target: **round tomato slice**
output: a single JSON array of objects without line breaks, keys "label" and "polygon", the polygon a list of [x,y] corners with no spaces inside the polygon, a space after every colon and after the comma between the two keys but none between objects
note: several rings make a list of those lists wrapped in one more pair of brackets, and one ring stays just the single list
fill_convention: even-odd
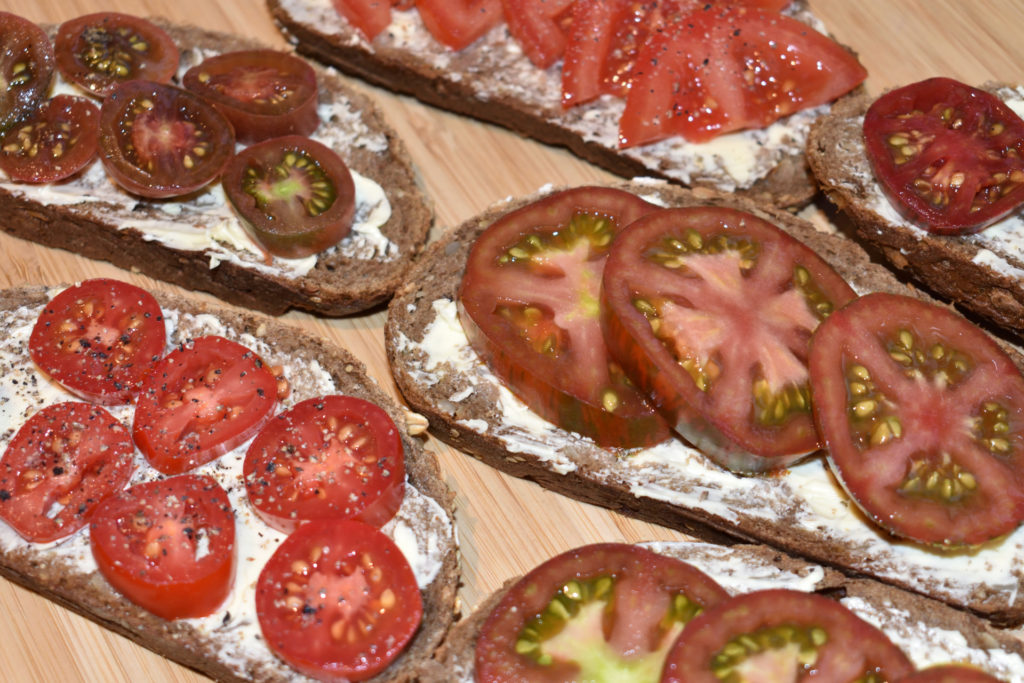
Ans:
[{"label": "round tomato slice", "polygon": [[218,177],[234,151],[234,134],[230,123],[216,108],[195,94],[181,88],[144,81],[129,81],[114,88],[103,102],[100,115],[100,141],[101,157],[108,174],[127,191],[146,197],[161,198],[184,195],[197,190]]},{"label": "round tomato slice", "polygon": [[416,579],[405,557],[394,542],[377,529],[360,522],[319,520],[303,524],[280,545],[261,572],[256,587],[256,612],[267,645],[296,670],[320,680],[364,681],[386,668],[403,650],[419,626],[422,616],[422,600]]},{"label": "round tomato slice", "polygon": [[91,279],[66,289],[54,297],[40,313],[29,338],[29,352],[34,362],[53,379],[72,392],[92,402],[111,405],[129,403],[139,391],[143,380],[163,354],[166,341],[165,325],[161,308],[151,294],[133,285],[112,279]]},{"label": "round tomato slice", "polygon": [[261,431],[248,448],[243,467],[243,474],[249,500],[262,518],[271,526],[289,534],[301,523],[315,519],[355,519],[379,527],[392,518],[401,505],[404,494],[404,452],[400,436],[390,416],[377,405],[355,397],[333,395],[306,400],[274,417]]},{"label": "round tomato slice", "polygon": [[333,150],[318,142],[302,136],[285,136],[258,143],[240,151],[229,163],[223,174],[222,183],[226,194],[250,235],[270,253],[285,258],[301,258],[318,253],[336,244],[350,232],[355,209],[355,188],[351,173],[345,163]]},{"label": "round tomato slice", "polygon": [[816,594],[784,589],[772,589],[736,596],[704,612],[689,624],[668,655],[661,683],[719,683],[723,681],[801,681],[816,680],[848,683],[858,681],[896,681],[913,672],[914,668],[907,656],[883,633],[834,600]]},{"label": "round tomato slice", "polygon": [[670,419],[679,433],[724,467],[741,472],[761,472],[786,466],[819,447],[812,418],[806,364],[811,333],[828,314],[856,296],[850,287],[814,252],[767,221],[736,209],[717,207],[666,209],[633,222],[616,240],[603,275],[602,297],[606,344],[628,375]]},{"label": "round tomato slice", "polygon": [[812,342],[810,368],[816,420],[827,448],[830,465],[847,491],[870,518],[893,533],[926,544],[944,546],[974,546],[1014,530],[1024,518],[1024,379],[1016,366],[984,332],[946,308],[907,297],[877,293],[862,297],[835,314],[819,328]]},{"label": "round tomato slice", "polygon": [[481,683],[517,681],[657,680],[669,649],[684,626],[705,610],[729,598],[725,590],[707,575],[681,561],[629,544],[597,544],[575,549],[544,562],[515,583],[490,613],[477,640],[475,655],[475,679]]},{"label": "round tomato slice", "polygon": [[235,520],[227,493],[210,476],[184,475],[157,481],[137,484],[119,494],[106,499],[97,509],[90,524],[90,545],[100,572],[114,588],[136,604],[164,619],[195,618],[212,614],[229,595],[233,583],[235,560]]},{"label": "round tomato slice", "polygon": [[118,84],[132,80],[145,80],[167,84],[178,69],[180,54],[173,40],[162,28],[140,17],[113,12],[99,12],[81,16],[60,25],[54,43],[57,66],[63,76],[86,91],[101,98],[107,96]]},{"label": "round tomato slice", "polygon": [[165,474],[180,474],[212,460],[240,445],[256,434],[270,417],[277,402],[278,380],[254,352],[239,344],[218,336],[208,336],[189,341],[170,353],[155,366],[142,386],[137,402],[132,431],[133,439],[151,465]]},{"label": "round tomato slice", "polygon": [[59,95],[44,103],[20,122],[15,123],[0,140],[0,166],[11,179],[22,182],[47,183],[64,179],[78,172],[95,158],[98,145],[99,125],[99,110],[93,103],[83,98],[67,95]]},{"label": "round tomato slice", "polygon": [[126,486],[134,468],[134,447],[127,429],[103,408],[75,402],[65,402],[48,406],[34,413],[12,438],[0,462],[0,517],[25,539],[34,542],[49,542],[68,536],[85,526],[100,501]]},{"label": "round tomato slice", "polygon": [[469,255],[459,295],[460,317],[470,342],[487,364],[533,411],[565,429],[588,436],[603,446],[633,447],[657,443],[668,437],[666,426],[609,357],[601,334],[598,303],[601,277],[611,241],[624,225],[659,208],[629,193],[611,188],[586,187],[560,192],[509,213],[494,222],[477,239]]},{"label": "round tomato slice", "polygon": [[943,234],[965,234],[975,232],[1008,215],[1024,202],[1024,120],[996,96],[947,78],[932,78],[888,92],[874,102],[864,117],[864,134],[866,151],[880,185],[904,215],[932,232]]},{"label": "round tomato slice", "polygon": [[44,31],[34,23],[10,12],[0,12],[0,131],[4,131],[16,121],[31,113],[44,98],[50,86],[55,65],[54,53],[49,39]]},{"label": "round tomato slice", "polygon": [[427,30],[441,43],[455,50],[462,50],[503,20],[502,0],[416,0],[416,8]]}]

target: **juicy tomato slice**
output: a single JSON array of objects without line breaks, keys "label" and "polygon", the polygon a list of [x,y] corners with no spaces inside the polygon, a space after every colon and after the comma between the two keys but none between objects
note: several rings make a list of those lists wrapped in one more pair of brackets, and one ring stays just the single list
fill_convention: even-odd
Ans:
[{"label": "juicy tomato slice", "polygon": [[343,160],[333,150],[314,140],[300,136],[283,136],[252,145],[239,152],[228,164],[223,174],[222,184],[228,198],[250,235],[271,254],[286,258],[302,258],[322,251],[336,244],[350,232],[355,209],[355,188],[351,173]]},{"label": "juicy tomato slice", "polygon": [[784,467],[819,447],[811,412],[807,363],[811,333],[826,316],[856,295],[832,268],[807,247],[767,221],[736,209],[718,207],[666,209],[635,221],[617,238],[605,269],[602,290],[602,312],[608,349],[630,377],[668,417],[679,433],[724,467],[741,472],[760,472]]},{"label": "juicy tomato slice", "polygon": [[177,70],[180,56],[179,51],[172,38],[161,28],[141,17],[113,12],[100,12],[81,16],[60,25],[54,41],[57,67],[66,79],[93,95],[105,98],[118,84],[133,80],[145,80],[168,84]]},{"label": "juicy tomato slice", "polygon": [[871,519],[893,533],[926,544],[944,546],[974,546],[1014,530],[1024,517],[1024,401],[1024,378],[1014,364],[983,331],[947,309],[907,297],[877,293],[862,297],[836,313],[818,329],[812,342],[810,368],[816,420],[828,450],[829,463],[846,490]]},{"label": "juicy tomato slice", "polygon": [[261,572],[256,587],[256,612],[267,645],[294,668],[319,680],[365,681],[387,667],[403,650],[419,626],[422,616],[422,600],[416,579],[405,557],[394,542],[377,529],[361,522],[319,520],[303,524],[280,545]]},{"label": "juicy tomato slice", "polygon": [[630,447],[655,444],[669,436],[664,422],[633,387],[610,357],[602,338],[598,306],[601,277],[611,241],[623,226],[659,208],[629,193],[611,188],[585,187],[560,192],[512,212],[497,220],[478,237],[469,255],[459,295],[460,317],[470,342],[491,368],[532,410],[561,427],[590,437],[603,446]]},{"label": "juicy tomato slice", "polygon": [[864,117],[865,147],[877,179],[898,210],[911,220],[933,232],[941,234],[966,234],[975,232],[1006,216],[1024,203],[1024,121],[995,95],[946,78],[932,78],[888,92],[873,103]]},{"label": "juicy tomato slice", "polygon": [[947,665],[935,666],[918,671],[899,679],[898,683],[1000,683],[1000,679],[968,664],[951,664]]},{"label": "juicy tomato slice", "polygon": [[333,5],[339,14],[360,31],[366,39],[371,41],[391,23],[391,6],[398,6],[403,9],[408,9],[407,5],[412,0],[332,0]]},{"label": "juicy tomato slice", "polygon": [[834,600],[816,594],[784,589],[772,589],[738,595],[707,610],[688,625],[669,653],[661,679],[662,683],[719,683],[723,680],[760,680],[783,681],[825,680],[832,681],[896,681],[913,672],[914,668],[907,656],[883,633]]},{"label": "juicy tomato slice", "polygon": [[185,475],[162,480],[137,484],[103,502],[96,511],[90,524],[91,550],[101,573],[113,587],[134,603],[165,619],[194,618],[212,614],[226,599],[233,583],[235,562],[235,520],[227,493],[210,476]]},{"label": "juicy tomato slice", "polygon": [[510,34],[518,41],[524,52],[535,66],[546,69],[563,55],[567,41],[567,34],[574,15],[572,7],[574,0],[501,0],[504,14]]},{"label": "juicy tomato slice", "polygon": [[0,131],[6,130],[11,124],[32,112],[44,98],[49,88],[55,66],[55,60],[52,46],[45,32],[34,23],[10,12],[0,12],[0,87]]},{"label": "juicy tomato slice", "polygon": [[133,439],[151,465],[164,474],[180,474],[212,460],[242,444],[254,435],[271,416],[277,401],[279,381],[254,352],[242,345],[218,336],[206,336],[183,344],[161,360],[146,378],[138,397],[132,431]]},{"label": "juicy tomato slice", "polygon": [[126,487],[134,468],[134,447],[127,429],[103,408],[76,402],[64,402],[48,406],[34,413],[12,438],[0,462],[0,517],[25,539],[34,542],[51,542],[70,535],[85,526],[101,500]]},{"label": "juicy tomato slice", "polygon": [[426,28],[439,42],[455,50],[461,50],[469,45],[503,20],[502,0],[416,0],[416,7]]},{"label": "juicy tomato slice", "polygon": [[12,125],[0,140],[0,166],[11,179],[22,182],[47,183],[64,179],[78,172],[95,158],[98,145],[99,125],[99,110],[90,100],[69,95],[59,95],[44,103],[22,120]]},{"label": "juicy tomato slice", "polygon": [[390,416],[379,406],[356,397],[333,395],[306,400],[275,416],[261,431],[248,448],[243,467],[243,476],[249,500],[265,522],[277,529],[290,534],[300,523],[316,519],[354,519],[379,527],[391,519],[400,507],[404,496],[404,452],[400,436]]},{"label": "juicy tomato slice", "polygon": [[725,590],[706,574],[683,562],[634,545],[609,543],[586,546],[564,553],[541,564],[517,582],[491,611],[477,641],[475,655],[476,680],[482,683],[513,681],[625,680],[656,680],[675,638],[694,617],[729,598]]},{"label": "juicy tomato slice", "polygon": [[127,191],[146,197],[161,198],[184,195],[199,189],[218,176],[234,152],[234,134],[230,122],[215,108],[204,99],[184,89],[145,81],[128,81],[113,89],[103,102],[100,115],[100,141],[101,157],[108,174]]}]

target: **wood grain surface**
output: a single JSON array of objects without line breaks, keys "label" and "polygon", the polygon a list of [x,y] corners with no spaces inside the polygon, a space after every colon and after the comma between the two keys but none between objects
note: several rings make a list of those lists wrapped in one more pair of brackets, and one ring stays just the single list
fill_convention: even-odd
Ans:
[{"label": "wood grain surface", "polygon": [[[837,38],[857,51],[869,72],[868,88],[873,91],[935,75],[947,75],[973,84],[991,80],[1017,82],[1024,72],[1024,4],[1018,0],[811,0],[811,5]],[[535,485],[497,473],[432,439],[427,446],[439,454],[447,481],[456,492],[463,567],[462,607],[469,609],[500,583],[558,552],[589,542],[682,539],[680,534],[548,493]],[[359,83],[379,103],[408,146],[436,208],[438,227],[452,226],[502,197],[533,191],[546,183],[581,184],[611,177],[561,150],[548,148],[493,127],[435,110]],[[0,580],[0,680],[11,682],[92,682],[199,681],[203,678],[10,583]],[[261,39],[272,46],[285,46],[260,0],[0,0],[0,7],[39,22],[58,22],[92,11],[109,10],[156,15]],[[0,288],[29,282],[50,284],[100,276],[120,277],[156,290],[175,290],[171,286],[63,252],[53,251],[0,234],[0,249],[5,259],[0,275]],[[380,382],[394,391],[382,343],[383,311],[331,321],[293,312],[285,320],[338,343],[360,356]]]}]

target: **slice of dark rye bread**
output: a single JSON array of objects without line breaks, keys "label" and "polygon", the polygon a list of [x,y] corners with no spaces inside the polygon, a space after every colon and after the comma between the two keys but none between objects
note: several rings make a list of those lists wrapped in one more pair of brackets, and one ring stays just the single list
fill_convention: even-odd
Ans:
[{"label": "slice of dark rye bread", "polygon": [[[280,269],[280,258],[268,266],[262,254],[220,241],[215,249],[176,248],[133,226],[147,225],[175,230],[178,239],[199,235],[229,226],[236,232],[242,231],[217,182],[185,200],[145,200],[122,191],[106,178],[98,159],[88,171],[62,183],[38,187],[0,181],[0,229],[16,236],[100,260],[188,288],[205,291],[233,304],[277,315],[293,307],[329,316],[342,316],[384,303],[402,279],[412,259],[421,251],[433,219],[432,207],[423,192],[405,147],[370,99],[350,88],[339,74],[316,64],[322,124],[312,135],[335,149],[351,169],[382,186],[392,213],[378,234],[364,237],[354,231],[336,246],[316,256],[315,266],[305,275],[295,276]],[[182,69],[213,53],[265,47],[250,39],[154,19],[172,35],[182,53]]]},{"label": "slice of dark rye bread", "polygon": [[[1024,529],[974,553],[938,554],[895,540],[864,519],[833,478],[821,457],[815,457],[778,475],[743,477],[729,473],[678,440],[640,452],[626,453],[600,449],[590,440],[564,431],[535,416],[491,374],[468,345],[457,318],[454,303],[469,249],[475,237],[497,217],[537,197],[506,200],[448,232],[424,254],[389,306],[384,338],[395,381],[412,409],[428,417],[431,432],[460,450],[512,475],[527,478],[557,492],[710,540],[764,543],[853,574],[862,574],[971,610],[1001,624],[1024,623]],[[692,192],[655,180],[619,185],[651,200],[673,206],[700,204],[737,206],[770,220],[811,247],[836,268],[859,294],[874,291],[916,294],[883,267],[873,263],[856,243],[839,235],[827,234],[785,212],[765,209],[740,199],[705,191]],[[1009,349],[1020,366],[1021,354]]]},{"label": "slice of dark rye bread", "polygon": [[[406,499],[395,520],[383,529],[416,551],[410,561],[421,582],[423,605],[422,625],[407,649],[373,682],[416,680],[422,663],[430,657],[453,621],[459,572],[453,516],[453,495],[444,483],[436,460],[408,430],[409,414],[390,399],[350,353],[281,322],[262,316],[158,294],[167,321],[169,346],[200,334],[221,334],[253,348],[269,365],[282,365],[292,390],[284,405],[327,393],[343,393],[379,403],[398,425],[405,451],[407,475]],[[237,522],[235,588],[230,598],[210,618],[166,622],[122,598],[94,569],[85,529],[55,545],[29,545],[0,521],[0,574],[123,635],[156,652],[223,682],[307,680],[273,655],[262,641],[255,618],[253,585],[264,560],[283,536],[263,525],[249,507],[240,475],[244,446],[197,470],[217,478],[231,497]],[[3,419],[0,453],[23,420],[39,401],[72,398],[38,374],[27,354],[27,336],[38,312],[52,293],[41,286],[0,291],[4,345],[0,343],[0,415]],[[157,476],[139,455],[136,477]],[[130,427],[130,408],[121,413],[111,410]]]}]

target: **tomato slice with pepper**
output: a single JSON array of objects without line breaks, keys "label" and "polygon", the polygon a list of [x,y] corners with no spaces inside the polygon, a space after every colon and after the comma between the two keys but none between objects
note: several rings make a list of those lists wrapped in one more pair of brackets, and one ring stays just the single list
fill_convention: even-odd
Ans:
[{"label": "tomato slice with pepper", "polygon": [[459,293],[460,318],[471,344],[491,368],[532,410],[563,428],[593,438],[599,445],[630,447],[655,444],[668,436],[665,424],[630,383],[619,366],[610,359],[601,334],[598,303],[601,278],[610,243],[623,226],[659,208],[630,193],[611,188],[583,187],[557,193],[502,216],[478,237],[470,253]]},{"label": "tomato slice with pepper", "polygon": [[84,98],[67,95],[59,95],[43,103],[22,120],[12,125],[0,140],[0,167],[12,179],[20,182],[47,183],[62,180],[78,172],[95,158],[98,145],[99,110],[92,102]]},{"label": "tomato slice with pepper", "polygon": [[422,616],[422,600],[416,579],[405,557],[392,540],[374,527],[353,520],[339,521],[318,520],[304,524],[283,541],[262,570],[256,585],[256,612],[267,646],[297,670],[319,680],[364,681],[386,668],[403,650],[419,626]]},{"label": "tomato slice with pepper", "polygon": [[55,65],[55,59],[51,43],[45,32],[34,23],[10,12],[0,12],[0,131],[4,131],[16,121],[31,113],[44,98],[50,86]]},{"label": "tomato slice with pepper", "polygon": [[810,366],[816,421],[827,447],[830,466],[852,498],[871,519],[893,533],[924,544],[948,547],[975,546],[1014,530],[1024,517],[1024,376],[987,334],[946,308],[908,297],[876,293],[861,297],[835,314],[818,329],[812,342]]},{"label": "tomato slice with pepper", "polygon": [[563,55],[567,41],[567,33],[573,19],[572,6],[575,0],[501,0],[504,14],[509,30],[532,63],[539,68],[546,69]]},{"label": "tomato slice with pepper", "polygon": [[416,8],[427,30],[441,43],[454,50],[460,50],[468,46],[503,20],[502,0],[416,0]]},{"label": "tomato slice with pepper", "polygon": [[786,466],[819,447],[811,412],[807,364],[811,333],[831,312],[856,296],[853,291],[817,254],[766,220],[736,209],[707,206],[664,210],[637,220],[617,237],[605,268],[602,289],[602,313],[607,347],[635,384],[645,392],[683,436],[724,467],[741,472],[761,472]]}]

